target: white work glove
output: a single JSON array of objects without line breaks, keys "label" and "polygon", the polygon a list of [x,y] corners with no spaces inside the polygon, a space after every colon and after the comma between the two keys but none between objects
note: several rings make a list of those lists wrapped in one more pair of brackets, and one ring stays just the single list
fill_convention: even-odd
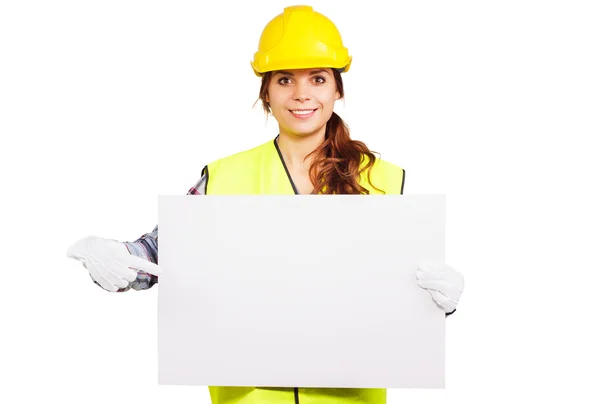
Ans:
[{"label": "white work glove", "polygon": [[439,306],[448,314],[454,312],[462,294],[464,287],[464,280],[463,275],[451,267],[442,262],[436,261],[426,261],[419,264],[416,275],[418,285],[429,292],[436,303]]},{"label": "white work glove", "polygon": [[143,271],[150,274],[158,276],[162,273],[161,268],[152,262],[134,255],[130,254],[125,245],[115,240],[93,236],[89,236],[79,240],[69,247],[67,252],[67,256],[81,261],[92,277],[101,287],[111,292],[116,292],[120,289],[125,288],[137,278],[138,271]]}]

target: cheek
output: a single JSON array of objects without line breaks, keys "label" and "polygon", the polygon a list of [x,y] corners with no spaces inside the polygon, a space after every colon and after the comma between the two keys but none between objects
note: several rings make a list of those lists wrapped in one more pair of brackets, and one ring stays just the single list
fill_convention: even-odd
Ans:
[{"label": "cheek", "polygon": [[280,93],[275,93],[277,94],[271,94],[269,98],[269,101],[272,111],[281,110],[286,104],[286,100],[285,95]]},{"label": "cheek", "polygon": [[332,107],[336,100],[336,91],[334,87],[329,87],[331,88],[323,88],[320,92],[316,94],[318,98],[317,98],[321,104],[328,107]]},{"label": "cheek", "polygon": [[336,101],[335,94],[333,95],[328,94],[324,97],[323,97],[319,100],[324,110],[329,111],[333,110],[335,102]]}]

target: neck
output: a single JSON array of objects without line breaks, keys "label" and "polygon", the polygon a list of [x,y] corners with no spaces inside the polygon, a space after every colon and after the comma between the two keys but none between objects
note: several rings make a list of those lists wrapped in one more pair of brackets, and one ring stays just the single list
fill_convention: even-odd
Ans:
[{"label": "neck", "polygon": [[312,152],[325,141],[325,131],[319,131],[309,135],[295,135],[287,133],[281,130],[277,139],[277,143],[288,169],[293,170],[303,168],[308,170],[312,162],[312,156],[305,160],[306,156]]}]

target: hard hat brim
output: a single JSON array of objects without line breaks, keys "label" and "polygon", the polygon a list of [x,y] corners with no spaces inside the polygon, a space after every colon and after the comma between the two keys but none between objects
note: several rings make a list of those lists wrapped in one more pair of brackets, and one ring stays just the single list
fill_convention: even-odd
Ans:
[{"label": "hard hat brim", "polygon": [[328,68],[335,69],[341,73],[348,72],[352,61],[352,57],[350,55],[347,60],[341,65],[333,65],[324,61],[321,63],[318,62],[310,63],[303,61],[273,64],[268,68],[259,68],[254,61],[251,61],[250,64],[256,76],[261,77],[267,72],[271,71],[292,70],[298,69],[321,68]]}]

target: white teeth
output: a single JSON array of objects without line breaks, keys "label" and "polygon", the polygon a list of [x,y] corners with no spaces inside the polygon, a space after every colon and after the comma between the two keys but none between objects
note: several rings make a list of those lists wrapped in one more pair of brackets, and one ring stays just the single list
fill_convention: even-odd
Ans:
[{"label": "white teeth", "polygon": [[304,110],[300,111],[296,110],[292,110],[291,112],[298,115],[306,115],[311,113],[315,111],[313,110],[307,110],[309,111]]}]

